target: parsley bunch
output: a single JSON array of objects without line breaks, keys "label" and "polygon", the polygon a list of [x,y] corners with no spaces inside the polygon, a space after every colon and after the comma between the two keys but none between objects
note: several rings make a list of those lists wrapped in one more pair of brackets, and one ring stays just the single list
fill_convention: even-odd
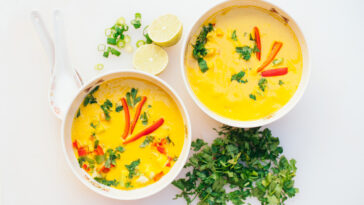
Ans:
[{"label": "parsley bunch", "polygon": [[[247,197],[256,197],[263,205],[270,204],[283,204],[289,197],[293,197],[299,191],[294,186],[294,178],[296,170],[294,158],[289,161],[282,155],[283,149],[279,145],[279,139],[272,136],[271,132],[268,128],[261,131],[257,128],[249,129],[235,128],[224,126],[217,132],[221,137],[215,139],[211,146],[207,145],[203,140],[199,139],[192,143],[193,150],[197,152],[189,160],[185,166],[193,169],[187,173],[185,178],[174,181],[173,184],[182,191],[176,198],[183,197],[189,205],[197,196],[200,200],[199,204],[225,204],[230,201],[236,205],[244,204]],[[225,190],[229,187],[229,191]]]}]

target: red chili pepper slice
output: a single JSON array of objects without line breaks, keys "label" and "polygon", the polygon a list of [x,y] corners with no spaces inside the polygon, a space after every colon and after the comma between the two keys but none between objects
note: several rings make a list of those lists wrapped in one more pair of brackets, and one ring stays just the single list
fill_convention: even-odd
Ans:
[{"label": "red chili pepper slice", "polygon": [[158,151],[162,154],[166,154],[166,151],[164,147],[158,146],[156,147]]},{"label": "red chili pepper slice", "polygon": [[73,148],[77,149],[78,151],[79,145],[79,144],[77,140],[73,140],[75,141],[71,144],[73,144]]},{"label": "red chili pepper slice", "polygon": [[153,179],[154,181],[158,181],[164,174],[162,170],[161,172],[154,176]]},{"label": "red chili pepper slice", "polygon": [[261,75],[264,77],[269,77],[280,76],[284,75],[288,73],[288,68],[286,67],[282,68],[279,68],[267,70],[262,72]]},{"label": "red chili pepper slice", "polygon": [[256,52],[256,56],[259,61],[261,60],[261,46],[260,33],[258,28],[256,27],[254,27],[255,39],[257,47],[259,50],[260,51]]},{"label": "red chili pepper slice", "polygon": [[127,103],[125,99],[126,98],[122,98],[121,100],[123,108],[124,108],[125,116],[125,125],[124,132],[122,136],[123,140],[124,139],[128,136],[130,124],[130,115]]},{"label": "red chili pepper slice", "polygon": [[95,150],[95,154],[98,155],[104,155],[104,152],[101,146],[99,144]]},{"label": "red chili pepper slice", "polygon": [[275,41],[272,47],[271,51],[269,55],[265,61],[263,63],[257,70],[257,72],[260,72],[270,64],[274,59],[280,50],[283,45],[283,44],[284,43]]},{"label": "red chili pepper slice", "polygon": [[143,96],[141,101],[138,105],[136,110],[134,118],[132,122],[130,133],[131,134],[132,134],[136,124],[139,118],[142,108],[144,104],[147,99],[147,97],[145,96]]},{"label": "red chili pepper slice", "polygon": [[131,142],[135,141],[140,138],[153,132],[157,129],[164,123],[164,119],[162,118],[160,118],[160,119],[150,126],[140,132],[133,137],[123,142],[123,144],[127,144]]},{"label": "red chili pepper slice", "polygon": [[87,151],[86,147],[80,147],[78,150],[78,155],[81,156],[86,156],[88,153],[88,149]]},{"label": "red chili pepper slice", "polygon": [[90,168],[85,164],[83,164],[82,168],[86,171],[88,171],[86,172],[90,171]]}]

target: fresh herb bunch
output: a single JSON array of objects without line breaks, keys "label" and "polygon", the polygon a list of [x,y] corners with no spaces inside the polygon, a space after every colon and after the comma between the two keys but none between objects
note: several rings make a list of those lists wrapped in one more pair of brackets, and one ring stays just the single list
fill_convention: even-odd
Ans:
[{"label": "fresh herb bunch", "polygon": [[198,62],[201,72],[205,73],[208,69],[208,67],[206,61],[202,58],[205,57],[207,54],[207,50],[205,47],[205,45],[207,41],[207,34],[213,30],[213,23],[212,25],[211,23],[207,25],[202,27],[202,29],[199,35],[196,40],[196,42],[193,46],[193,56]]},{"label": "fresh herb bunch", "polygon": [[[193,150],[198,152],[193,155],[185,165],[186,169],[189,167],[193,169],[187,173],[185,178],[179,179],[171,183],[183,191],[174,198],[176,199],[182,197],[190,204],[197,196],[200,200],[199,204],[225,204],[230,201],[236,205],[244,204],[247,197],[256,197],[263,205],[270,204],[283,204],[289,197],[293,197],[299,191],[294,186],[294,178],[296,170],[295,162],[294,158],[289,161],[282,155],[283,149],[279,145],[279,139],[272,136],[270,129],[259,130],[261,128],[246,129],[224,126],[217,132],[221,137],[215,139],[211,146],[207,145],[203,140],[199,139],[192,143]],[[231,191],[227,192],[226,187],[230,187]]]}]

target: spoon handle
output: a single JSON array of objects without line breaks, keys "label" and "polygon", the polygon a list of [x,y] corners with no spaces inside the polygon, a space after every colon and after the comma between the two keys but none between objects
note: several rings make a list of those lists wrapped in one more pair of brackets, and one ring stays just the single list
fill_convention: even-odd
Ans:
[{"label": "spoon handle", "polygon": [[54,44],[51,38],[47,29],[46,28],[42,18],[39,12],[40,11],[34,10],[31,13],[30,17],[33,24],[40,38],[42,44],[48,56],[49,60],[51,73],[53,74],[54,70],[54,61],[55,51]]}]

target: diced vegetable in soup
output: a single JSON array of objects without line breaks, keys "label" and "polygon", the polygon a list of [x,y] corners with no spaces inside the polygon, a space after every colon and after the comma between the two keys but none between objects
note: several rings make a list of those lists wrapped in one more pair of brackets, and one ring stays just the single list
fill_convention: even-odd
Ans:
[{"label": "diced vegetable in soup", "polygon": [[250,6],[248,7],[233,7],[215,14],[208,19],[191,39],[186,52],[185,61],[187,77],[192,90],[199,100],[209,109],[219,115],[234,120],[245,121],[256,120],[269,117],[285,105],[295,93],[300,83],[302,72],[302,57],[300,45],[293,31],[281,17],[269,11]]},{"label": "diced vegetable in soup", "polygon": [[74,151],[80,166],[93,178],[99,183],[119,189],[128,190],[146,186],[155,182],[167,174],[177,160],[184,143],[185,131],[183,118],[174,100],[162,89],[148,82],[137,79],[127,79],[121,78],[102,83],[91,90],[80,106],[74,118],[72,129],[72,139]]}]

